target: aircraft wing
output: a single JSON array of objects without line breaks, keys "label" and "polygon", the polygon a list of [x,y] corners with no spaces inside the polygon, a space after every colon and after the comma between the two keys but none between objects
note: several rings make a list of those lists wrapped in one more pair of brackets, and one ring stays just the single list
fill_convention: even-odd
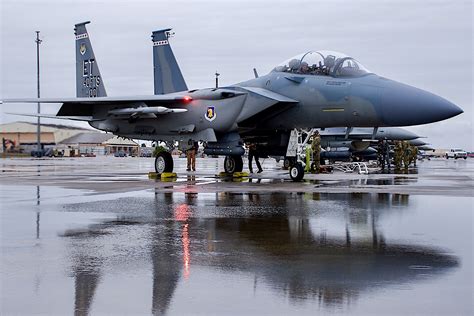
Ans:
[{"label": "aircraft wing", "polygon": [[[191,102],[192,98],[188,96],[176,95],[153,95],[149,96],[117,97],[100,97],[90,98],[86,97],[74,98],[37,98],[5,99],[2,103],[63,103],[56,116],[48,117],[51,118],[62,118],[86,121],[92,121],[93,107],[99,107],[102,105],[117,105],[122,106],[131,105],[128,107],[109,111],[110,114],[121,116],[153,115],[161,114],[186,112],[188,110],[182,109],[173,109],[162,106],[162,105]],[[141,106],[133,107],[138,104],[147,105]],[[25,116],[34,116],[28,114]]]},{"label": "aircraft wing", "polygon": [[79,121],[87,121],[85,122],[92,121],[99,121],[103,119],[94,119],[90,116],[61,116],[42,114],[21,113],[6,113],[6,114],[22,116],[38,117],[40,118],[57,119],[70,120]]},{"label": "aircraft wing", "polygon": [[121,97],[100,97],[90,98],[86,97],[74,98],[29,98],[9,99],[5,99],[1,101],[4,103],[53,103],[76,104],[98,105],[103,104],[132,103],[143,102],[149,105],[162,103],[179,102],[188,102],[192,100],[192,98],[188,96],[176,95],[151,95],[149,96],[143,96]]}]

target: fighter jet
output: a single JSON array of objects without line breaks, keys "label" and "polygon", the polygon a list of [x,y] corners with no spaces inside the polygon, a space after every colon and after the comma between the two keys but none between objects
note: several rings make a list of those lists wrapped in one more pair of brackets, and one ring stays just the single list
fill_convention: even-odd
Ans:
[{"label": "fighter jet", "polygon": [[[241,171],[243,167],[244,141],[257,141],[263,144],[279,144],[275,147],[289,145],[291,131],[302,129],[337,127],[343,126],[350,130],[354,127],[372,127],[376,131],[378,127],[426,124],[450,118],[463,112],[458,106],[434,94],[382,77],[371,72],[358,61],[348,55],[329,51],[311,51],[291,58],[277,66],[269,74],[259,77],[256,71],[253,79],[225,87],[189,90],[170,46],[171,28],[152,32],[155,96],[108,97],[86,26],[89,22],[75,24],[76,78],[77,98],[53,99],[26,99],[4,100],[4,102],[63,103],[56,116],[40,116],[86,121],[94,128],[128,138],[168,142],[170,149],[178,141],[185,142],[190,140],[206,142],[205,153],[225,156],[225,171],[229,173]],[[169,151],[156,156],[155,167],[157,173],[173,172],[173,161]],[[302,167],[299,163],[294,165],[297,170],[289,173],[293,179],[301,179]]]}]

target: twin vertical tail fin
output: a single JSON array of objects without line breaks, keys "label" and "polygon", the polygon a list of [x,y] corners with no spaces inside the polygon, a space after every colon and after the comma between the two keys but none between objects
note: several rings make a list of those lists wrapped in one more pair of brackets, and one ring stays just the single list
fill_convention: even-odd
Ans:
[{"label": "twin vertical tail fin", "polygon": [[[89,36],[85,25],[91,23],[87,21],[75,25],[76,47],[76,91],[77,97],[106,97],[106,92],[103,80],[100,74],[99,67],[93,51]],[[170,34],[171,29],[165,29],[152,32],[153,48],[154,78],[154,95],[164,94],[188,90],[187,86],[169,43]]]},{"label": "twin vertical tail fin", "polygon": [[75,25],[76,47],[76,89],[77,97],[106,97],[106,92],[102,77],[101,77],[97,61],[95,57],[86,27],[86,24],[91,23],[89,21],[81,23]]},{"label": "twin vertical tail fin", "polygon": [[153,50],[154,78],[154,95],[164,94],[188,90],[187,86],[169,43],[170,34],[171,29],[165,29],[152,32]]}]

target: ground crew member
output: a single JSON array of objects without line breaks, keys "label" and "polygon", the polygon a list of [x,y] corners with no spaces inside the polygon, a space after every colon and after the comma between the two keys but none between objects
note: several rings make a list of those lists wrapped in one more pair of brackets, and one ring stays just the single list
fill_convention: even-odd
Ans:
[{"label": "ground crew member", "polygon": [[257,164],[258,172],[256,173],[260,173],[264,171],[263,170],[259,161],[259,158],[257,150],[257,145],[254,143],[249,143],[248,148],[249,148],[248,157],[248,161],[249,169],[250,173],[253,173],[253,169],[252,164],[253,158],[255,158],[256,166]]},{"label": "ground crew member", "polygon": [[387,170],[390,171],[390,146],[388,142],[387,138],[384,138],[383,143],[383,159],[387,167]]},{"label": "ground crew member", "polygon": [[320,164],[321,144],[321,140],[320,136],[319,131],[316,131],[313,135],[313,139],[311,145],[313,153],[314,167],[314,171],[317,173],[321,172],[320,171]]},{"label": "ground crew member", "polygon": [[[311,165],[312,157],[312,149],[310,146],[306,146],[306,150],[305,161],[306,164],[304,172],[310,172],[312,167]],[[311,136],[309,141],[312,142],[313,138],[313,136]]]},{"label": "ground crew member", "polygon": [[187,162],[187,171],[191,171],[191,167],[192,169],[192,171],[196,171],[195,165],[197,148],[199,147],[198,142],[194,142],[194,141],[190,139],[188,142],[188,149],[186,150]]},{"label": "ground crew member", "polygon": [[407,170],[409,166],[411,158],[411,149],[409,144],[408,141],[403,141],[402,148],[403,146],[403,162],[405,170]]},{"label": "ground crew member", "polygon": [[377,161],[379,166],[382,170],[384,169],[383,154],[383,141],[381,140],[379,140],[377,144]]},{"label": "ground crew member", "polygon": [[418,148],[415,146],[411,146],[411,160],[413,163],[416,168],[416,164],[418,152]]},{"label": "ground crew member", "polygon": [[394,160],[395,168],[396,170],[400,170],[402,162],[402,158],[403,152],[402,145],[401,141],[396,141],[394,151]]}]

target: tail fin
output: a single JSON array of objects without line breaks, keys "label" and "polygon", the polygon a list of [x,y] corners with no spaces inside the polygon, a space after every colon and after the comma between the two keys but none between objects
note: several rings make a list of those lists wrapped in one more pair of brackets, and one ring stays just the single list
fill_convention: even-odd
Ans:
[{"label": "tail fin", "polygon": [[86,24],[91,23],[88,21],[81,23],[75,25],[76,47],[76,89],[77,97],[102,97],[106,96],[106,92],[102,78],[99,69],[86,28]]},{"label": "tail fin", "polygon": [[171,29],[165,29],[152,32],[153,50],[154,76],[154,94],[156,95],[188,90],[187,86],[168,41]]}]

